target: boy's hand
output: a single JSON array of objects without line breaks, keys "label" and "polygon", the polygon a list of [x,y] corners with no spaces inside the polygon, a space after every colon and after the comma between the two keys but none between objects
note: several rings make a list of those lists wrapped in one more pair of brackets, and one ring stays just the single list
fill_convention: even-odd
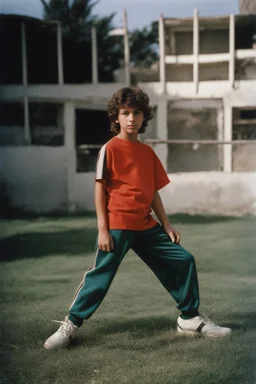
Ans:
[{"label": "boy's hand", "polygon": [[165,228],[164,228],[166,233],[168,234],[172,241],[172,242],[177,243],[179,244],[180,242],[181,237],[179,232],[174,229],[171,225],[169,225]]},{"label": "boy's hand", "polygon": [[98,236],[98,248],[103,251],[108,252],[110,252],[113,248],[114,247],[113,240],[108,230],[100,230]]}]

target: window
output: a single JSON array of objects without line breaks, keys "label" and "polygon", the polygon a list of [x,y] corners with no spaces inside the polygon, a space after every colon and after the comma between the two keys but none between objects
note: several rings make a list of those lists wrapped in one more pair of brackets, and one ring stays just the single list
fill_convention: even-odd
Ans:
[{"label": "window", "polygon": [[110,127],[110,123],[106,112],[101,110],[96,110],[76,109],[76,136],[77,158],[77,172],[90,172],[95,171],[96,163],[99,150],[101,146],[105,143],[111,138]]},{"label": "window", "polygon": [[24,107],[23,103],[0,103],[0,146],[21,146],[25,145],[24,128]]},{"label": "window", "polygon": [[[235,108],[233,111],[233,140],[256,140],[256,108],[249,108],[241,109]],[[256,145],[253,143],[242,143],[233,145],[232,151],[233,165],[233,171],[241,172],[256,171]]]},{"label": "window", "polygon": [[33,103],[29,103],[30,128],[31,136],[31,145],[59,146],[64,145],[64,135],[63,112],[63,107],[61,104],[49,103]]}]

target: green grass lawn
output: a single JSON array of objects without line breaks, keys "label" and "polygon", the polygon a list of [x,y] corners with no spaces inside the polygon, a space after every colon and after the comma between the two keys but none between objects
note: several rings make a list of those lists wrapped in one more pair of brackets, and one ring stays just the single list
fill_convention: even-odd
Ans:
[{"label": "green grass lawn", "polygon": [[43,342],[59,327],[50,320],[63,320],[74,293],[83,276],[84,271],[93,264],[95,255],[96,223],[94,216],[86,217],[46,218],[20,220],[0,220],[1,248],[0,271],[0,299],[1,303],[0,318],[1,332],[0,357],[0,384],[7,384],[141,384],[256,384],[256,378],[256,230],[256,218],[236,218],[174,216],[171,220],[174,226],[182,235],[182,245],[196,256],[201,296],[201,311],[222,325],[233,327],[234,332],[231,336],[221,339],[191,338],[177,335],[175,331],[178,312],[174,301],[164,289],[153,274],[133,252],[129,252],[123,262],[105,300],[93,316],[79,329],[78,334],[69,349],[50,351],[43,349]]}]

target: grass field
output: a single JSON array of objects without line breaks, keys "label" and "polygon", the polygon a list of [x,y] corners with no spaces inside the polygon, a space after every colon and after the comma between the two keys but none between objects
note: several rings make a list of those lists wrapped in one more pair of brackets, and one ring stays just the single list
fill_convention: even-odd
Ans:
[{"label": "grass field", "polygon": [[51,319],[63,320],[75,290],[80,282],[84,271],[93,264],[97,222],[93,216],[88,217],[48,218],[0,221],[1,245],[0,280],[0,298],[1,302],[0,319],[1,331],[0,359],[1,369],[0,384],[154,384],[256,384],[256,378],[256,231],[256,218],[236,218],[174,216],[171,220],[174,226],[182,235],[182,245],[196,256],[201,295],[201,311],[220,324],[232,327],[234,331],[232,335],[223,339],[190,338],[177,335],[175,331],[176,318],[179,314],[174,302],[152,273],[133,252],[129,252],[121,266],[106,298],[91,319],[86,322],[68,349],[47,352],[43,347],[44,340],[58,328]]}]

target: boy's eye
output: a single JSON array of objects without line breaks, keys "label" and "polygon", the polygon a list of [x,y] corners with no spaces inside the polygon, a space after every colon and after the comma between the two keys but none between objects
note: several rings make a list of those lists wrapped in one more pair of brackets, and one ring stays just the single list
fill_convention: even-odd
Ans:
[{"label": "boy's eye", "polygon": [[[133,114],[135,115],[139,115],[143,112],[139,111],[134,111]],[[130,113],[126,111],[125,111],[121,113],[123,114],[121,115],[127,115]]]}]

